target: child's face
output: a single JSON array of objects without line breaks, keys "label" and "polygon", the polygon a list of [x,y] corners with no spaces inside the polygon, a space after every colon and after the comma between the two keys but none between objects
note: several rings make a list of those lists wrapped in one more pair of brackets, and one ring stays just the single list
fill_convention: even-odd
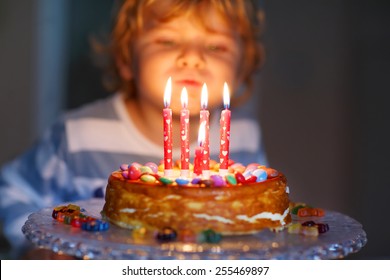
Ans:
[{"label": "child's face", "polygon": [[208,108],[212,109],[223,104],[223,83],[227,82],[231,92],[237,87],[240,81],[238,81],[240,61],[242,57],[242,49],[241,42],[216,12],[210,11],[209,15],[205,15],[205,19],[209,28],[205,28],[191,17],[185,16],[178,17],[168,22],[155,24],[152,28],[146,29],[136,42],[134,49],[134,56],[133,75],[135,79],[139,98],[141,102],[147,102],[159,108],[163,108],[163,95],[167,79],[172,76],[172,94],[171,107],[174,114],[179,114],[181,106],[180,99],[182,88],[186,87],[189,99],[188,106],[192,114],[199,114],[202,84],[206,82],[208,89]]}]

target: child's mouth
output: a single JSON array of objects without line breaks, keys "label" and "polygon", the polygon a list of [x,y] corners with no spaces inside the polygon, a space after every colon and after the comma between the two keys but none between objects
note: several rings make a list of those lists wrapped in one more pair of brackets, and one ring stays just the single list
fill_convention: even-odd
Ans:
[{"label": "child's mouth", "polygon": [[189,87],[198,87],[202,86],[202,83],[199,82],[195,80],[187,79],[182,79],[184,80],[179,80],[177,83],[182,86]]}]

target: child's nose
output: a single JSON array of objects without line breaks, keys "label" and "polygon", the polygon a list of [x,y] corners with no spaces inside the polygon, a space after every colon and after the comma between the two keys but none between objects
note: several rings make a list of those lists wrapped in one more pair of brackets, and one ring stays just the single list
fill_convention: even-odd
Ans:
[{"label": "child's nose", "polygon": [[177,60],[177,65],[180,67],[196,68],[200,69],[204,67],[205,63],[203,55],[201,49],[195,46],[188,46],[184,47]]}]

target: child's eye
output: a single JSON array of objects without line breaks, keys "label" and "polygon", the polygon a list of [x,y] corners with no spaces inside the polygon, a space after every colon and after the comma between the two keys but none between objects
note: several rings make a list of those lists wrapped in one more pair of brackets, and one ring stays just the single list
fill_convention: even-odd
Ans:
[{"label": "child's eye", "polygon": [[207,48],[209,51],[216,52],[223,52],[227,51],[227,47],[223,45],[213,44],[211,44],[207,46]]},{"label": "child's eye", "polygon": [[155,42],[158,42],[156,43],[166,47],[171,47],[176,46],[176,42],[172,40],[168,39],[159,39]]}]

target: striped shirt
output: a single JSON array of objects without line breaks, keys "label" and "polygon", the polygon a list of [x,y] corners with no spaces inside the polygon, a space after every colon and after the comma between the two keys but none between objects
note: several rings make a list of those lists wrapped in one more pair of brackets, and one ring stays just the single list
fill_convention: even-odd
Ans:
[{"label": "striped shirt", "polygon": [[[0,175],[0,218],[3,224],[4,234],[13,246],[21,245],[25,239],[20,229],[30,213],[66,202],[87,199],[94,197],[103,197],[108,177],[113,170],[118,169],[121,164],[134,162],[145,163],[150,161],[159,163],[163,156],[163,152],[160,147],[144,137],[136,128],[127,112],[122,95],[116,94],[108,98],[94,102],[76,110],[67,113],[52,126],[35,146],[17,159],[2,167]],[[237,110],[232,113],[231,130],[230,159],[246,164],[254,162],[266,164],[266,160],[264,152],[258,123],[247,117],[241,117]],[[210,125],[210,154],[212,159],[217,159],[219,154],[219,118],[212,118]],[[179,149],[173,149],[174,157],[180,158]],[[192,158],[196,142],[191,146]]]}]

